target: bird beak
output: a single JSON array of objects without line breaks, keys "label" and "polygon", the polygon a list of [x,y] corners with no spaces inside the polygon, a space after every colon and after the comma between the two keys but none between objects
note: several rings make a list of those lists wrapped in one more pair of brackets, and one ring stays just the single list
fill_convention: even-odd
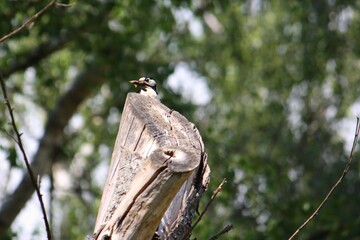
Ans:
[{"label": "bird beak", "polygon": [[136,87],[139,86],[146,86],[146,82],[143,80],[132,80],[128,82],[130,82],[130,83],[135,85]]},{"label": "bird beak", "polygon": [[138,80],[130,80],[129,83],[134,84],[135,87],[139,86],[138,85]]}]

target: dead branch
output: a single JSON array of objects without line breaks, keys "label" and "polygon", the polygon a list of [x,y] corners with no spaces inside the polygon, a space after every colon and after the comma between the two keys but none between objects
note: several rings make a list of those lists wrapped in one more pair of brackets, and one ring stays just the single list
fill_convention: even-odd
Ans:
[{"label": "dead branch", "polygon": [[223,235],[229,232],[233,227],[233,225],[231,224],[226,225],[218,234],[217,234],[209,239],[210,240],[215,240],[222,236]]},{"label": "dead branch", "polygon": [[186,234],[184,239],[186,239],[191,233],[196,226],[201,220],[204,215],[216,197],[222,190],[223,185],[226,183],[226,180],[225,177],[217,188],[213,193],[210,199],[206,205],[204,209],[200,214],[198,218],[191,228],[189,232]]},{"label": "dead branch", "polygon": [[22,142],[21,137],[22,133],[19,132],[17,126],[15,122],[15,118],[13,113],[13,109],[7,95],[5,84],[3,80],[1,73],[0,75],[0,82],[3,94],[4,100],[8,110],[10,117],[11,121],[11,125],[16,135],[16,137],[15,135],[16,141],[15,141],[19,148],[23,156],[24,161],[29,175],[33,186],[35,189],[41,208],[46,229],[47,234],[47,238],[50,240],[52,238],[51,233],[51,231],[47,216],[45,207],[40,190],[40,188],[38,184],[32,169],[29,162],[27,155]]},{"label": "dead branch", "polygon": [[[31,165],[34,172],[40,176],[48,174],[50,170],[51,161],[59,146],[63,145],[64,139],[63,130],[74,113],[83,101],[89,97],[98,86],[102,84],[104,80],[100,73],[104,71],[103,66],[95,66],[78,75],[69,89],[60,96],[52,110],[48,112],[47,121],[43,136],[39,141],[39,146],[32,160]],[[24,174],[20,182],[14,191],[6,196],[0,208],[0,237],[7,230],[23,207],[33,194],[34,190],[28,174]]]},{"label": "dead branch", "polygon": [[56,5],[56,0],[52,0],[52,1],[47,4],[47,5],[34,15],[22,25],[10,33],[6,35],[0,39],[0,43],[3,42],[19,32],[32,23],[41,15],[47,10],[51,7],[55,5]]},{"label": "dead branch", "polygon": [[299,231],[307,225],[318,213],[323,206],[334,191],[342,181],[343,179],[346,175],[347,174],[351,164],[353,156],[353,154],[357,145],[358,138],[360,130],[359,117],[357,117],[357,121],[356,125],[355,134],[352,147],[351,152],[344,169],[341,175],[337,181],[330,190],[323,200],[319,205],[317,208],[305,222],[293,233],[289,239],[290,240],[294,238],[299,232]]}]

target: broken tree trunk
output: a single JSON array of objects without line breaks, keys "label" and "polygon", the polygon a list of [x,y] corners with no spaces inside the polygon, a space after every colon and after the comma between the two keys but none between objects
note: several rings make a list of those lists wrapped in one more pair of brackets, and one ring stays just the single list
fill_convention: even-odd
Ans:
[{"label": "broken tree trunk", "polygon": [[195,126],[179,113],[168,108],[156,100],[136,93],[129,93],[125,104],[108,174],[103,193],[94,231],[94,239],[151,239],[155,237],[159,239],[188,239],[190,235],[191,221],[193,217],[201,196],[208,184],[210,171],[201,137]]}]

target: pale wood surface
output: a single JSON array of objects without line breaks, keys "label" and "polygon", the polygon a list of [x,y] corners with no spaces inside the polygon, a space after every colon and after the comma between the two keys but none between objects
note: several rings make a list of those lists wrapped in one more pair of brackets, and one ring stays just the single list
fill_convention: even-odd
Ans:
[{"label": "pale wood surface", "polygon": [[[147,227],[154,229],[153,222],[159,225],[159,220],[154,221],[158,214],[162,215],[174,196],[178,192],[164,216],[159,227],[158,233],[161,239],[169,239],[185,232],[189,230],[189,226],[200,197],[208,183],[210,173],[204,148],[200,135],[195,126],[179,113],[171,110],[156,100],[134,93],[129,93],[125,104],[118,134],[115,144],[108,176],[105,186],[95,227],[95,232],[114,223],[110,221],[119,221],[111,217],[119,213],[121,217],[126,213],[130,218],[121,219],[121,229],[124,225],[126,229],[133,228],[134,219],[136,216],[137,226]],[[171,157],[171,163],[156,163],[163,161],[167,155],[163,153],[170,150],[175,152],[175,156]],[[122,232],[120,239],[131,239],[131,237]],[[151,238],[154,231],[150,235],[140,239]],[[143,199],[152,199],[150,203]],[[116,239],[114,234],[111,239]],[[152,210],[149,215],[148,209]]]}]

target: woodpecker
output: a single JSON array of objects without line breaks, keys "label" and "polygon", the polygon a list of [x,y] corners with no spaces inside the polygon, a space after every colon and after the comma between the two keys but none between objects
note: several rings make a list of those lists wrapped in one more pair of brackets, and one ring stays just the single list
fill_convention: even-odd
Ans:
[{"label": "woodpecker", "polygon": [[159,100],[156,84],[156,81],[153,79],[149,77],[142,77],[137,80],[133,80],[129,81],[130,83],[135,85],[136,87],[138,86],[141,88],[139,92],[141,94]]}]

